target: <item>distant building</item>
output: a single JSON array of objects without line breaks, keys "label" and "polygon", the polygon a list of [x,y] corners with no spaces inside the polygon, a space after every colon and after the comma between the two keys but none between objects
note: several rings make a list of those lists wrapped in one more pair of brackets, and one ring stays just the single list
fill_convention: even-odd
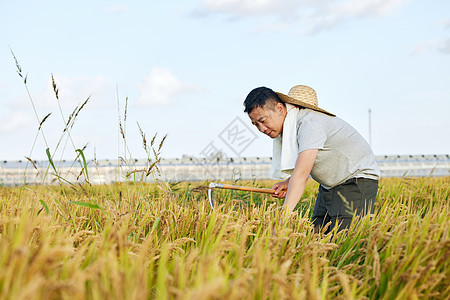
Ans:
[{"label": "distant building", "polygon": [[[163,159],[149,173],[149,168],[154,162],[143,159],[137,159],[126,162],[115,160],[88,161],[88,173],[91,184],[107,184],[120,181],[153,181],[157,178],[167,181],[194,181],[217,180],[242,180],[269,179],[271,161],[270,157],[231,158],[218,155],[207,158],[198,158],[185,155],[181,158]],[[387,155],[376,157],[378,165],[381,171],[382,177],[414,177],[437,176],[450,176],[450,155]],[[58,184],[58,177],[53,175],[54,171],[47,161],[36,161],[32,163],[26,161],[6,161],[0,162],[0,185],[9,186],[27,184]],[[70,182],[83,182],[85,177],[80,163],[71,161],[54,162],[59,176]]]}]

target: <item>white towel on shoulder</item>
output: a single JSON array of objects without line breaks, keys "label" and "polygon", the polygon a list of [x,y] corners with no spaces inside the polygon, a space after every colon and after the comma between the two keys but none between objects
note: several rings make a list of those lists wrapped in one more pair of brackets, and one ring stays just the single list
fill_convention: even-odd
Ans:
[{"label": "white towel on shoulder", "polygon": [[298,156],[297,125],[298,121],[297,119],[299,108],[286,102],[287,114],[283,124],[283,137],[279,136],[273,140],[273,151],[272,164],[270,174],[271,178],[278,179],[286,179],[293,171]]}]

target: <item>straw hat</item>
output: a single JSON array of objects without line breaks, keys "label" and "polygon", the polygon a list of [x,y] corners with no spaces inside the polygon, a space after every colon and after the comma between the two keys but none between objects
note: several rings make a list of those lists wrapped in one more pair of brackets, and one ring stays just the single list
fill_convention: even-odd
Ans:
[{"label": "straw hat", "polygon": [[318,103],[317,96],[316,92],[310,87],[303,85],[297,85],[292,87],[287,95],[277,92],[276,93],[283,102],[288,103],[295,105],[300,106],[317,111],[327,114],[331,116],[335,116],[335,115],[318,107]]}]

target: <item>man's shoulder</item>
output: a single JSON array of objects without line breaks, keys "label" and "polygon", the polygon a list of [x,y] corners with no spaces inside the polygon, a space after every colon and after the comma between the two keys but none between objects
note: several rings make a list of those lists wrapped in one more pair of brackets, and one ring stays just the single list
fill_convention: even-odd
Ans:
[{"label": "man's shoulder", "polygon": [[326,135],[327,129],[327,123],[325,119],[321,118],[320,113],[313,110],[307,109],[301,109],[298,116],[297,131],[297,138],[305,139],[306,136],[313,136]]},{"label": "man's shoulder", "polygon": [[320,119],[326,120],[329,119],[335,119],[338,117],[328,115],[321,112],[316,111],[311,109],[305,108],[300,108],[298,111],[298,118]]},{"label": "man's shoulder", "polygon": [[303,126],[309,124],[325,124],[331,122],[342,121],[342,120],[336,117],[330,116],[310,109],[302,108],[304,109],[299,109],[297,120],[298,120],[298,124],[299,126]]}]

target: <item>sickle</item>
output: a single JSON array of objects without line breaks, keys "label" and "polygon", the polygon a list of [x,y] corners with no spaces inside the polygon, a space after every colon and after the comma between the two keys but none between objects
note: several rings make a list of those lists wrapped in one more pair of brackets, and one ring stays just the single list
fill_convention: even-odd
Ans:
[{"label": "sickle", "polygon": [[225,184],[211,182],[209,185],[208,190],[208,198],[210,205],[213,210],[214,206],[212,194],[214,188],[218,188],[236,190],[245,191],[256,192],[261,193],[274,194],[275,190],[271,189],[259,188],[242,186],[238,186]]}]

